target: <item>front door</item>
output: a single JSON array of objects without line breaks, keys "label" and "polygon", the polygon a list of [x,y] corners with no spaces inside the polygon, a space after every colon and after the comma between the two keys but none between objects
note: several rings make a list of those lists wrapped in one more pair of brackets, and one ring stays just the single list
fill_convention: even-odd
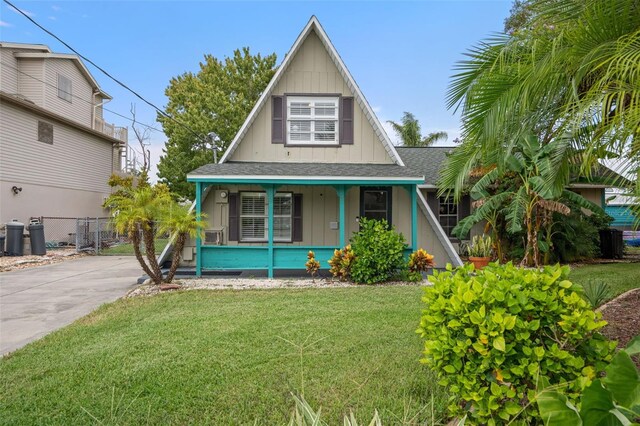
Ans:
[{"label": "front door", "polygon": [[392,192],[392,187],[361,187],[360,192],[360,217],[365,217],[369,219],[385,219],[391,226],[392,222],[391,212]]}]

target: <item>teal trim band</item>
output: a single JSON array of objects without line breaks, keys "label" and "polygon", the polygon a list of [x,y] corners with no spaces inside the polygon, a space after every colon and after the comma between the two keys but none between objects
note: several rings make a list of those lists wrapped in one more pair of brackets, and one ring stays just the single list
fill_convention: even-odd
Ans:
[{"label": "teal trim band", "polygon": [[417,190],[418,190],[416,185],[411,185],[410,189],[411,201],[411,212],[412,226],[411,233],[412,231],[411,242],[411,246],[413,247],[414,251],[418,249],[418,222],[417,207],[418,209],[417,202]]},{"label": "teal trim band", "polygon": [[[196,237],[196,276],[199,277],[201,276],[202,268],[202,248],[200,235],[198,234]],[[196,182],[196,217],[199,218],[201,217],[201,204],[202,182]]]},{"label": "teal trim band", "polygon": [[[270,252],[269,246],[202,246],[203,257],[202,262],[202,268],[206,270],[270,270],[269,262]],[[314,251],[316,259],[321,263],[321,269],[325,270],[329,268],[328,260],[333,256],[333,252],[338,247],[332,246],[272,246],[273,253],[271,270],[284,269],[305,269],[308,251]]]},{"label": "teal trim band", "polygon": [[253,177],[248,178],[239,177],[222,178],[210,177],[189,177],[186,181],[193,182],[205,182],[211,184],[219,183],[236,184],[250,184],[269,185],[273,184],[284,185],[303,185],[307,186],[318,185],[351,185],[370,186],[393,185],[412,185],[424,183],[424,179],[420,178],[385,179],[383,178],[371,180],[346,179],[342,178],[317,180],[302,179],[257,179]]}]

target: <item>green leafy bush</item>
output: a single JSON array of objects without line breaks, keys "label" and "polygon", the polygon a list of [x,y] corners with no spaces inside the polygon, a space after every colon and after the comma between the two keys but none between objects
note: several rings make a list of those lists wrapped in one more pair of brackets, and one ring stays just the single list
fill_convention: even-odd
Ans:
[{"label": "green leafy bush", "polygon": [[404,258],[404,251],[407,246],[403,236],[390,227],[386,220],[371,220],[364,218],[360,220],[360,230],[351,238],[351,245],[355,258],[350,270],[351,278],[354,282],[370,284],[386,281],[407,267]]},{"label": "green leafy bush", "polygon": [[475,271],[472,264],[453,270],[449,264],[445,272],[435,272],[429,279],[434,286],[425,288],[423,300],[426,304],[418,331],[425,340],[424,362],[438,373],[441,385],[448,386],[451,395],[449,409],[453,416],[467,416],[467,424],[491,424],[507,422],[519,416],[518,421],[535,423],[540,421],[540,415],[534,402],[538,391],[550,385],[564,386],[570,401],[602,370],[611,358],[615,345],[596,332],[607,323],[601,320],[601,315],[592,311],[578,292],[579,288],[566,279],[570,268],[561,266],[545,267],[542,271],[518,268],[509,263],[505,265],[491,264],[481,271]]},{"label": "green leafy bush", "polygon": [[630,357],[640,353],[640,336],[636,336],[627,348],[617,353],[606,370],[606,377],[601,380],[597,379],[584,389],[579,406],[572,404],[561,389],[548,388],[542,391],[537,400],[538,407],[546,426],[618,425],[622,426],[636,424],[640,421],[640,373]]}]

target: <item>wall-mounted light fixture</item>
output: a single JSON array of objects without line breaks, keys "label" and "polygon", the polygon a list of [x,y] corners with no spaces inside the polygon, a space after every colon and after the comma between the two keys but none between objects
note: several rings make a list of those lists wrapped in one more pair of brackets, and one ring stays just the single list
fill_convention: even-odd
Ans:
[{"label": "wall-mounted light fixture", "polygon": [[16,195],[22,191],[22,187],[18,187],[14,185],[11,189],[14,194],[15,195]]}]

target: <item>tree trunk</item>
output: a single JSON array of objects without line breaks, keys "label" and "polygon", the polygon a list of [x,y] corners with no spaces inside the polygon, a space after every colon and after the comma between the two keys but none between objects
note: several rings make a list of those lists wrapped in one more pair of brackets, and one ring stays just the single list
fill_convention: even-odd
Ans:
[{"label": "tree trunk", "polygon": [[157,262],[155,254],[155,239],[153,223],[146,223],[147,226],[143,226],[142,229],[146,252],[146,257],[150,268],[153,272],[153,276],[151,277],[155,284],[162,284],[162,272]]},{"label": "tree trunk", "polygon": [[174,246],[171,266],[167,276],[164,282],[170,283],[173,279],[177,270],[180,261],[183,248],[186,241],[186,233],[178,233],[175,245]]},{"label": "tree trunk", "polygon": [[138,229],[133,230],[135,231],[129,233],[129,236],[132,242],[134,253],[144,272],[153,280],[153,274],[151,270],[145,261],[140,248],[140,240],[139,233]]}]

